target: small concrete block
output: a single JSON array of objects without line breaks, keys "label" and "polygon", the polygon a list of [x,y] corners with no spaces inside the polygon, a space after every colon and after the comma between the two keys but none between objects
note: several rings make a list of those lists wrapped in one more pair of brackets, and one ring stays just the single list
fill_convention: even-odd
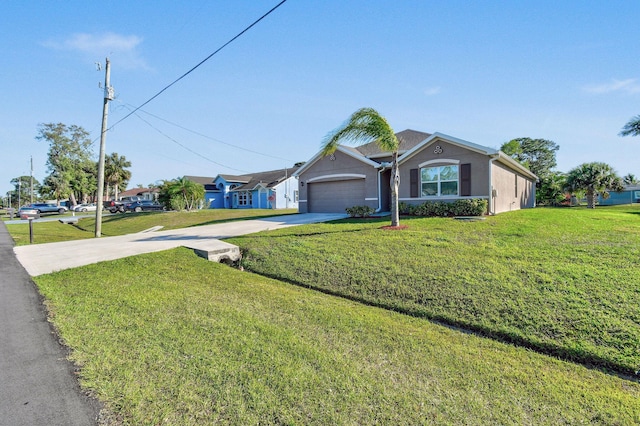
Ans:
[{"label": "small concrete block", "polygon": [[201,242],[197,242],[186,247],[193,249],[197,255],[210,261],[219,262],[226,262],[224,261],[234,262],[241,259],[241,253],[239,247],[228,243],[217,240],[211,240],[213,241]]},{"label": "small concrete block", "polygon": [[74,224],[78,222],[79,218],[77,217],[66,217],[68,218],[59,219],[59,222],[65,224]]}]

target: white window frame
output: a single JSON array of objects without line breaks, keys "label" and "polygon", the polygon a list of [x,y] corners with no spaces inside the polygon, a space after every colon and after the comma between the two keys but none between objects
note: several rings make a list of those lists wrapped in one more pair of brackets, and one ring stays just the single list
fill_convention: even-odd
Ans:
[{"label": "white window frame", "polygon": [[237,194],[237,205],[240,206],[247,206],[252,205],[252,192],[250,191],[239,191]]},{"label": "white window frame", "polygon": [[[447,164],[443,165],[422,167],[420,169],[420,194],[422,198],[429,197],[458,197],[460,193],[460,170],[458,164]],[[441,180],[441,169],[444,167],[455,167],[456,169],[457,178],[454,180]],[[437,169],[437,181],[423,181],[423,169]],[[450,182],[456,182],[456,194],[442,194],[441,185],[443,183],[447,183]],[[437,193],[434,195],[423,195],[423,184],[426,183],[437,183]]]}]

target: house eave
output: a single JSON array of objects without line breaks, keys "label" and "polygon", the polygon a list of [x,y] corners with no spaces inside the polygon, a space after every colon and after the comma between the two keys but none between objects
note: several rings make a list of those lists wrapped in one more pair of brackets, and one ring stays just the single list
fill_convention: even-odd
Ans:
[{"label": "house eave", "polygon": [[[379,168],[381,164],[368,158],[351,150],[347,147],[339,145],[336,150],[340,152],[364,163],[374,168]],[[327,156],[322,153],[320,150],[312,159],[307,162],[295,172],[292,176],[297,177],[301,175],[305,170],[309,168],[318,161]]]}]

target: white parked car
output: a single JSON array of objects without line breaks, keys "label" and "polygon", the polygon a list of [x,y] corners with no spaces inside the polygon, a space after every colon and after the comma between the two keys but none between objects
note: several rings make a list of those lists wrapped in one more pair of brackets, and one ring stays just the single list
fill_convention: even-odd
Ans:
[{"label": "white parked car", "polygon": [[96,203],[82,203],[84,204],[77,205],[74,209],[75,212],[83,212],[96,211]]}]

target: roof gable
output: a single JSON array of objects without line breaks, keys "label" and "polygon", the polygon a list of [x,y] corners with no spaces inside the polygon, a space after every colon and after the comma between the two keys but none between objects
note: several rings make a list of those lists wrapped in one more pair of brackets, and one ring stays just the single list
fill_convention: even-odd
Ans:
[{"label": "roof gable", "polygon": [[[378,168],[381,164],[373,160],[367,158],[359,152],[357,148],[342,145],[338,145],[336,150],[358,160],[363,162],[371,167]],[[299,168],[295,174],[296,178],[298,176],[318,161],[326,156],[320,150],[315,156]]]},{"label": "roof gable", "polygon": [[414,155],[419,152],[438,141],[443,141],[479,153],[489,156],[492,155],[497,155],[499,151],[492,148],[487,147],[437,132],[429,137],[413,147],[413,148],[403,154],[399,158],[399,164],[401,164]]}]

